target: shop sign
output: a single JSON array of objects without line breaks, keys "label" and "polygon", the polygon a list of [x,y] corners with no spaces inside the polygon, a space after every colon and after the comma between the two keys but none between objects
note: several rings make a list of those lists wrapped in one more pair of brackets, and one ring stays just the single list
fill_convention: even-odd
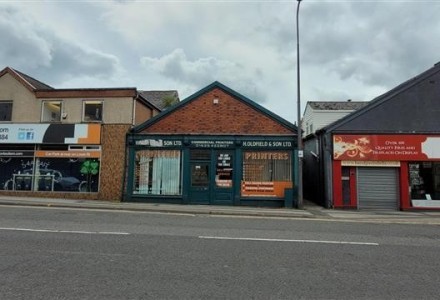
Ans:
[{"label": "shop sign", "polygon": [[100,124],[5,124],[0,126],[0,144],[12,143],[17,144],[41,144],[45,143],[60,144],[100,144]]},{"label": "shop sign", "polygon": [[288,160],[290,156],[288,152],[245,152],[245,160]]},{"label": "shop sign", "polygon": [[34,151],[29,151],[23,150],[25,151],[17,150],[0,150],[0,157],[33,157],[34,155]]},{"label": "shop sign", "polygon": [[400,167],[400,161],[342,161],[341,164],[343,166],[362,167]]},{"label": "shop sign", "polygon": [[243,141],[243,147],[254,148],[292,148],[293,144],[291,141],[279,141],[274,140],[270,141]]},{"label": "shop sign", "polygon": [[204,148],[230,148],[234,146],[234,142],[233,141],[223,140],[195,140],[191,141],[191,147]]},{"label": "shop sign", "polygon": [[98,151],[36,151],[35,154],[36,157],[55,158],[100,158],[102,152]]},{"label": "shop sign", "polygon": [[440,160],[440,136],[414,135],[334,135],[333,140],[333,159],[338,160],[365,161],[369,160],[382,161],[413,161]]},{"label": "shop sign", "polygon": [[178,146],[182,146],[182,141],[178,140],[173,140],[153,139],[144,139],[142,140],[138,140],[134,143],[137,145],[147,146],[154,147],[167,147]]}]

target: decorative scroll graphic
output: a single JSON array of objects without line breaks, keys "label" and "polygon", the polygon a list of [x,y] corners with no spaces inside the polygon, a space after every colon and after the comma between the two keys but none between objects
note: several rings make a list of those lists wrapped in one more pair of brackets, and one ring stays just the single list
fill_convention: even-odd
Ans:
[{"label": "decorative scroll graphic", "polygon": [[334,136],[334,159],[338,159],[343,155],[347,156],[351,158],[366,158],[368,154],[374,150],[370,146],[370,139],[367,137],[361,137],[353,139],[345,139],[341,136]]},{"label": "decorative scroll graphic", "polygon": [[334,135],[333,140],[333,157],[335,160],[348,161],[417,161],[440,160],[440,136],[431,136],[414,134],[412,135],[368,135]]}]

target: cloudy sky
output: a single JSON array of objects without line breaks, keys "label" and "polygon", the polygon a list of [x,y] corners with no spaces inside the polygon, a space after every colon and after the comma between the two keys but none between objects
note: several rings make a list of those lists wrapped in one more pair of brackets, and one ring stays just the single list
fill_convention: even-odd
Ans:
[{"label": "cloudy sky", "polygon": [[[0,69],[9,66],[36,78],[56,88],[119,87],[135,87],[141,90],[177,89],[182,100],[217,80],[292,122],[296,121],[296,1],[226,1],[144,1],[127,0],[103,1],[0,1]],[[368,101],[432,66],[440,60],[440,1],[354,0],[303,0],[300,9],[301,94],[303,110],[307,101],[344,101],[348,99]]]}]

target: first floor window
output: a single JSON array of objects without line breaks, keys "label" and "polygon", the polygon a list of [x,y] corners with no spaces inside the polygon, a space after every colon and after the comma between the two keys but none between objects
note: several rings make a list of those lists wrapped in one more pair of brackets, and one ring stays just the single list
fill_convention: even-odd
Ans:
[{"label": "first floor window", "polygon": [[59,122],[61,121],[62,107],[62,102],[60,101],[43,101],[42,104],[42,119],[41,117],[42,122]]},{"label": "first floor window", "polygon": [[11,121],[12,119],[12,101],[0,101],[0,122],[5,121]]},{"label": "first floor window", "polygon": [[136,152],[136,160],[134,174],[135,181],[134,192],[138,194],[163,195],[181,195],[181,152],[178,150],[142,150]]},{"label": "first floor window", "polygon": [[265,197],[276,197],[280,198],[284,197],[284,192],[286,188],[292,188],[292,170],[291,151],[247,151],[243,153],[243,170],[242,187],[241,192],[242,196]]},{"label": "first floor window", "polygon": [[101,101],[84,101],[83,104],[83,121],[86,122],[98,122],[102,121],[103,102]]}]

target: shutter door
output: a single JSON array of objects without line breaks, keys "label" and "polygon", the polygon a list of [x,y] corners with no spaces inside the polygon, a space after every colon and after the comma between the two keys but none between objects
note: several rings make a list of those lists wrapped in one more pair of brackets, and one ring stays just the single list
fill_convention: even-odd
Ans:
[{"label": "shutter door", "polygon": [[398,201],[399,197],[398,190],[398,175],[397,168],[358,168],[357,173],[357,182],[358,204],[358,209],[391,209],[395,210],[398,209]]}]

